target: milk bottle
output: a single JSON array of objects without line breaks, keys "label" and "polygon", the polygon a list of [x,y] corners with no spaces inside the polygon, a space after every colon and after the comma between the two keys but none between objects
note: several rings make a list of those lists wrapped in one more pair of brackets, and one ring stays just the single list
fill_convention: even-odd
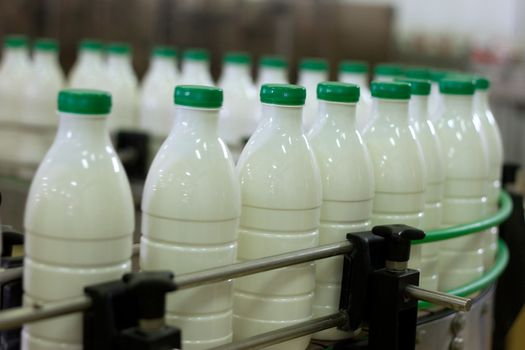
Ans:
[{"label": "milk bottle", "polygon": [[[319,244],[327,244],[344,241],[347,233],[370,230],[370,223],[374,186],[372,165],[368,152],[356,127],[356,115],[360,89],[358,85],[330,82],[325,82],[318,85],[317,96],[319,103],[319,116],[308,136],[320,170],[323,188],[323,200],[321,211]],[[343,256],[316,261],[316,287],[313,308],[313,316],[318,317],[338,312],[343,262]],[[333,340],[348,338],[351,334],[333,328],[313,335],[314,339]]]},{"label": "milk bottle", "polygon": [[403,76],[404,72],[403,68],[399,65],[390,63],[379,63],[374,68],[374,81],[385,81],[387,82],[392,81],[396,78],[399,78]]},{"label": "milk bottle", "polygon": [[259,62],[259,69],[257,83],[256,82],[257,91],[260,91],[262,85],[271,83],[274,84],[284,84],[288,83],[288,74],[287,70],[288,64],[284,58],[280,56],[263,56]]},{"label": "milk bottle", "polygon": [[101,88],[107,88],[105,78],[106,73],[104,69],[103,55],[102,50],[103,48],[101,42],[94,40],[89,39],[81,41],[79,48],[79,54],[76,62],[71,70],[69,77],[69,86],[75,88],[86,88],[90,89]]},{"label": "milk bottle", "polygon": [[[131,269],[132,235],[134,228],[134,207],[129,183],[123,168],[109,138],[106,119],[111,107],[111,96],[98,90],[61,90],[58,99],[60,118],[58,132],[53,145],[40,165],[31,185],[26,206],[24,222],[26,237],[23,281],[25,304],[62,302],[84,295],[83,287],[119,278]],[[54,350],[59,349],[82,350],[82,313],[76,313],[51,320],[27,324],[23,331],[23,349],[38,350]]]},{"label": "milk bottle", "polygon": [[367,63],[362,61],[354,61],[344,60],[339,65],[339,76],[338,80],[344,83],[355,84],[360,87],[360,98],[357,104],[357,117],[356,121],[358,130],[363,130],[370,119],[371,114],[372,100],[369,88],[368,77],[368,72],[369,68]]},{"label": "milk bottle", "polygon": [[[473,96],[475,87],[472,80],[451,79],[445,78],[440,81],[440,89],[443,106],[437,125],[437,133],[439,137],[445,164],[445,188],[443,204],[443,225],[450,226],[467,223],[478,220],[486,216],[488,210],[486,193],[489,171],[485,141],[481,132],[479,120],[473,116]],[[470,235],[441,242],[439,268],[440,277],[438,286],[442,290],[448,290],[457,287],[481,276],[483,272],[484,234],[472,234]]]},{"label": "milk bottle", "polygon": [[306,131],[308,131],[316,120],[317,114],[317,104],[316,93],[317,85],[321,82],[328,80],[328,64],[326,60],[317,58],[306,58],[300,61],[299,68],[298,85],[305,86],[307,93],[303,114],[303,126]]},{"label": "milk bottle", "polygon": [[209,69],[209,54],[207,50],[196,48],[185,50],[183,56],[181,82],[182,84],[201,85],[205,85],[210,86],[214,85]]},{"label": "milk bottle", "polygon": [[[218,136],[218,120],[223,98],[222,90],[211,87],[178,85],[175,90],[176,116],[172,130],[153,162],[145,183],[142,205],[141,267],[145,270],[169,270],[182,274],[234,263],[236,258],[237,239],[240,211],[240,190],[231,155],[223,141]],[[166,323],[182,328],[183,349],[205,349],[232,342],[232,281],[225,281],[177,292],[168,296],[166,308]]]},{"label": "milk bottle", "polygon": [[19,175],[31,178],[40,162],[52,144],[58,123],[56,115],[56,97],[64,84],[64,76],[58,61],[58,45],[55,39],[40,39],[35,42],[31,68],[31,83],[25,86],[24,93],[26,102],[22,119],[24,125],[19,144],[19,159],[23,166]]},{"label": "milk bottle", "polygon": [[20,126],[20,122],[22,118],[23,108],[26,102],[23,98],[23,92],[25,87],[29,81],[30,63],[27,46],[27,37],[19,35],[5,36],[4,43],[3,59],[0,68],[0,159],[0,171],[4,173],[14,173],[18,162],[18,156],[17,152],[13,152],[13,147],[19,144]]},{"label": "milk bottle", "polygon": [[228,52],[224,58],[224,67],[223,72],[218,84],[224,90],[224,104],[221,110],[221,116],[219,124],[219,132],[221,136],[230,147],[236,147],[240,150],[247,139],[251,136],[257,125],[256,113],[253,113],[254,109],[256,94],[255,88],[250,73],[251,58],[248,54],[241,52]]},{"label": "milk bottle", "polygon": [[[445,177],[443,159],[439,142],[433,123],[430,121],[428,113],[428,102],[431,86],[430,82],[426,80],[410,79],[402,79],[398,81],[409,83],[411,87],[411,99],[409,103],[409,121],[414,130],[416,138],[421,147],[425,161],[427,177],[425,199],[424,220],[421,228],[427,231],[441,228],[442,214],[442,203]],[[438,273],[439,243],[429,243],[422,246],[422,252],[420,285],[425,288],[436,290],[438,286]]]},{"label": "milk bottle", "polygon": [[150,135],[150,159],[152,159],[169,133],[172,125],[172,117],[173,105],[172,101],[173,89],[177,81],[176,58],[177,51],[173,48],[168,46],[157,46],[153,50],[149,67],[142,82],[142,87],[140,93],[140,122],[141,128],[147,131]]},{"label": "milk bottle", "polygon": [[[260,95],[263,110],[262,119],[243,151],[237,166],[241,188],[242,199],[241,224],[239,234],[238,261],[244,261],[317,246],[319,242],[318,233],[322,195],[320,173],[313,153],[301,127],[302,108],[306,95],[305,88],[294,85],[267,84],[262,87]],[[308,320],[312,317],[312,305],[315,286],[315,263],[306,263],[241,278],[235,281],[234,306],[234,339],[241,339]],[[305,349],[310,341],[308,335],[269,348],[288,350]]]},{"label": "milk bottle", "polygon": [[[484,77],[476,77],[475,82],[474,107],[474,112],[479,120],[481,129],[487,143],[487,152],[489,167],[489,187],[487,193],[487,201],[489,213],[494,214],[498,208],[498,199],[501,189],[501,175],[503,163],[503,147],[500,130],[489,106],[488,95],[490,85],[490,81]],[[497,244],[498,232],[497,227],[492,227],[486,235],[484,246],[485,250],[484,261],[484,265],[486,269],[492,265],[497,249]]]},{"label": "milk bottle", "polygon": [[113,103],[112,113],[109,119],[109,128],[111,132],[122,130],[134,130],[138,125],[138,112],[137,108],[138,92],[138,82],[132,67],[130,46],[123,43],[113,43],[108,46],[108,53],[106,67],[107,78],[108,82],[107,88],[111,92]]},{"label": "milk bottle", "polygon": [[[424,222],[424,213],[425,193],[427,181],[426,168],[421,147],[417,141],[415,132],[409,124],[409,113],[408,104],[410,96],[410,86],[405,83],[373,81],[371,85],[371,91],[373,98],[373,118],[371,123],[365,131],[365,141],[369,151],[374,168],[375,180],[375,191],[372,216],[372,225],[376,225],[401,223],[416,227],[422,227]],[[411,251],[410,267],[420,268],[421,260],[421,245],[415,245]]]},{"label": "milk bottle", "polygon": [[424,67],[420,67],[414,66],[413,67],[409,67],[405,68],[404,73],[405,77],[411,79],[430,80],[431,78],[431,73],[430,69]]}]

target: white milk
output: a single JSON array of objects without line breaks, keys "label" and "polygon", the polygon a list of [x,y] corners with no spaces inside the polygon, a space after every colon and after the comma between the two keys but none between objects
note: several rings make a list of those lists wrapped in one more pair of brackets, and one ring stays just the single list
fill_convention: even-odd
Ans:
[{"label": "white milk", "polygon": [[307,94],[305,104],[303,111],[303,127],[305,131],[308,131],[312,126],[316,120],[318,111],[316,93],[317,85],[321,82],[328,80],[328,65],[327,60],[315,58],[307,58],[302,60],[299,65],[298,80],[298,85],[305,87]]},{"label": "white milk", "polygon": [[225,56],[224,61],[223,72],[218,84],[224,90],[224,104],[221,110],[221,116],[219,124],[219,134],[228,145],[241,149],[245,141],[251,136],[257,125],[256,115],[253,111],[256,104],[256,91],[251,77],[250,66],[251,60],[249,55],[241,52],[230,52]]},{"label": "white milk", "polygon": [[339,66],[339,73],[338,80],[344,83],[355,84],[360,87],[360,98],[357,107],[357,129],[362,131],[371,118],[372,100],[369,88],[368,73],[369,68],[367,63],[362,61],[342,61]]},{"label": "white milk", "polygon": [[[263,86],[261,93],[262,119],[243,151],[237,166],[241,186],[242,200],[241,223],[239,235],[238,261],[244,261],[317,246],[322,193],[320,173],[314,155],[302,130],[302,108],[305,98],[305,89],[295,85],[269,84]],[[241,339],[311,319],[315,282],[315,263],[306,263],[241,278],[235,281],[234,306],[234,339]],[[308,346],[310,335],[270,347],[270,349],[301,350]]]},{"label": "white milk", "polygon": [[109,121],[109,128],[110,132],[122,130],[132,130],[137,128],[138,124],[138,80],[133,70],[131,58],[131,50],[129,45],[121,43],[113,43],[108,46],[108,50],[106,66],[107,82],[107,88],[112,95],[113,105],[112,112]]},{"label": "white milk", "polygon": [[99,41],[91,40],[84,40],[80,43],[78,57],[69,75],[69,86],[73,88],[98,89],[107,89],[106,82],[106,73],[103,58],[102,45]]},{"label": "white milk", "polygon": [[[503,147],[501,135],[498,125],[493,115],[489,105],[489,98],[488,94],[490,85],[489,79],[479,76],[476,80],[476,89],[474,97],[474,112],[478,120],[487,145],[487,152],[489,168],[487,198],[488,210],[490,214],[496,213],[498,209],[498,200],[501,189],[501,176],[503,164]],[[494,227],[487,231],[484,244],[484,266],[486,270],[492,266],[497,250],[498,228]]]},{"label": "white milk", "polygon": [[15,36],[9,36],[4,39],[3,59],[0,68],[0,171],[3,173],[13,173],[18,162],[18,154],[12,150],[20,143],[20,123],[22,118],[24,106],[26,102],[24,99],[24,89],[30,81],[30,63],[27,46],[27,38],[24,36],[17,35]]},{"label": "white milk", "polygon": [[[132,236],[134,228],[134,207],[129,183],[123,168],[109,138],[106,119],[111,107],[111,96],[104,92],[89,90],[63,90],[59,97],[60,122],[58,132],[52,147],[41,164],[32,182],[27,201],[24,222],[26,236],[24,268],[24,303],[53,303],[83,296],[83,287],[119,278],[131,270]],[[24,325],[23,349],[33,350],[82,349],[82,314],[78,313],[46,321]]]},{"label": "white milk", "polygon": [[[485,217],[488,213],[487,199],[486,194],[489,169],[485,141],[481,132],[479,120],[473,115],[473,105],[474,83],[470,80],[461,80],[441,79],[440,84],[441,99],[443,103],[442,111],[437,124],[437,130],[444,157],[446,173],[445,188],[443,204],[443,226],[452,226],[472,222]],[[484,234],[474,234],[441,242],[439,271],[440,275],[439,288],[444,291],[472,281],[463,277],[480,276],[483,271],[483,242]],[[450,261],[458,262],[451,266]]]},{"label": "white milk", "polygon": [[[375,193],[373,206],[372,221],[373,226],[385,224],[405,224],[419,228],[423,226],[425,195],[427,181],[426,168],[421,147],[417,141],[414,130],[409,124],[409,109],[410,87],[407,83],[378,82],[374,81],[371,86],[373,101],[373,119],[364,136],[374,167],[375,181]],[[411,258],[408,265],[413,268],[420,268],[421,260],[421,245],[414,245],[411,250]]]},{"label": "white milk", "polygon": [[387,63],[379,63],[374,68],[374,81],[379,81],[390,82],[397,78],[403,77],[404,72],[402,66],[397,64]]},{"label": "white milk", "polygon": [[[225,144],[218,136],[218,119],[223,97],[220,89],[209,87],[177,86],[175,93],[176,116],[173,128],[154,160],[147,177],[143,193],[142,210],[141,268],[145,270],[171,270],[177,275],[235,263],[236,258],[237,238],[240,213],[240,190],[232,158]],[[182,328],[183,349],[205,349],[232,342],[232,280],[176,292],[168,296],[166,308],[166,323]]]},{"label": "white milk", "polygon": [[[263,56],[259,62],[259,67],[256,85],[257,91],[258,93],[263,84],[286,84],[289,82],[287,69],[288,65],[287,61],[283,57],[279,56]],[[256,110],[259,111],[258,105]]]},{"label": "white milk", "polygon": [[207,50],[197,48],[193,49],[189,49],[184,52],[182,64],[181,84],[199,85],[214,86],[210,72],[209,61],[209,54]]},{"label": "white milk", "polygon": [[[425,199],[424,220],[421,228],[426,231],[438,229],[442,227],[442,205],[445,177],[443,156],[439,142],[433,123],[430,121],[428,111],[428,102],[431,86],[430,82],[425,80],[411,79],[404,79],[399,81],[411,84],[411,99],[409,103],[409,122],[414,129],[416,138],[421,147],[425,161],[427,177]],[[436,290],[438,286],[438,271],[437,267],[439,255],[439,242],[426,244],[422,245],[422,259],[420,285],[424,288]]]},{"label": "white milk", "polygon": [[[320,245],[344,241],[347,233],[367,231],[370,227],[374,186],[372,164],[367,150],[356,126],[357,103],[359,99],[359,87],[356,85],[328,82],[319,84],[317,95],[319,102],[319,116],[308,136],[320,170],[323,188],[323,200],[319,233],[319,241]],[[316,287],[313,308],[314,318],[338,312],[343,264],[343,256],[316,261]],[[339,331],[334,328],[313,335],[314,339],[333,340],[351,337],[351,333]]]},{"label": "white milk", "polygon": [[19,145],[19,160],[23,165],[19,174],[31,178],[53,142],[58,124],[58,118],[56,112],[56,99],[59,91],[64,87],[64,76],[58,60],[58,46],[56,41],[51,39],[39,39],[35,44],[31,69],[31,83],[25,85],[24,94],[26,102],[22,121],[24,125]]},{"label": "white milk", "polygon": [[159,46],[154,48],[151,58],[149,67],[143,79],[140,94],[140,124],[141,128],[149,133],[150,137],[149,158],[152,160],[172,128],[173,100],[173,95],[174,87],[178,79],[176,65],[176,50],[168,46]]}]

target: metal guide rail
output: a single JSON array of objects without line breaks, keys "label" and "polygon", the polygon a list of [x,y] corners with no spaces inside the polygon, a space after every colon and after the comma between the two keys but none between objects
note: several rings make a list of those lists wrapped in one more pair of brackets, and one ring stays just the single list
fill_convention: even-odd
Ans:
[{"label": "metal guide rail", "polygon": [[[165,346],[180,347],[180,330],[164,325],[164,297],[166,293],[245,276],[274,269],[345,254],[342,288],[339,312],[222,346],[215,349],[255,349],[334,327],[354,332],[364,325],[368,328],[370,349],[384,349],[384,344],[389,344],[389,349],[410,349],[415,347],[415,333],[417,318],[417,301],[421,300],[455,310],[468,311],[472,303],[471,299],[423,289],[417,286],[419,278],[419,271],[407,269],[411,241],[423,238],[425,233],[417,229],[402,225],[375,226],[372,231],[348,235],[348,240],[331,244],[181,275],[175,277],[169,272],[148,272],[127,274],[120,280],[87,287],[86,296],[58,303],[38,304],[0,312],[0,330],[15,328],[27,323],[78,312],[84,312],[84,349],[159,349]],[[156,334],[154,347],[149,342],[152,334]],[[118,325],[127,324],[128,329],[118,329]],[[117,320],[124,315],[127,320]]]}]

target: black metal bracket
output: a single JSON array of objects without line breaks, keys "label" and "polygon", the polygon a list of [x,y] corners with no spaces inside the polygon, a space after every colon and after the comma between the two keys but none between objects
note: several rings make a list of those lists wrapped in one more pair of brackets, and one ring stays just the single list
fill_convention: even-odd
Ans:
[{"label": "black metal bracket", "polygon": [[404,296],[404,288],[409,284],[419,285],[419,272],[411,269],[393,270],[387,268],[387,261],[391,262],[406,263],[409,258],[411,240],[424,238],[424,232],[420,230],[404,225],[386,225],[374,227],[372,232],[352,233],[347,235],[347,239],[353,244],[353,250],[345,256],[344,262],[340,303],[340,310],[347,310],[349,322],[339,329],[347,331],[355,331],[362,327],[368,327],[368,350],[408,350],[415,349],[415,340],[417,321],[417,301]]},{"label": "black metal bracket", "polygon": [[92,305],[84,314],[84,350],[154,350],[180,348],[181,344],[180,329],[163,325],[154,329],[142,329],[141,321],[164,319],[165,294],[176,289],[172,272],[156,272],[143,272],[126,274],[121,280],[109,282],[85,288],[85,293],[92,300]]}]

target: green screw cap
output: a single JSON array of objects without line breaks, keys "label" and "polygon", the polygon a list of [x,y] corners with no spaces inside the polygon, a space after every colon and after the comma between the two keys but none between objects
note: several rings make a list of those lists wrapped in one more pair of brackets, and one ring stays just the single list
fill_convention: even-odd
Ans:
[{"label": "green screw cap", "polygon": [[281,68],[285,68],[289,65],[288,64],[284,57],[280,56],[263,56],[260,60],[259,62],[260,66],[270,67]]},{"label": "green screw cap", "polygon": [[389,76],[402,76],[404,72],[404,71],[401,65],[394,64],[388,63],[381,63],[376,65],[374,69],[374,74],[376,75]]},{"label": "green screw cap", "polygon": [[304,105],[306,97],[306,89],[301,86],[289,84],[265,84],[261,86],[260,95],[260,99],[262,103],[281,105],[298,106]]},{"label": "green screw cap", "polygon": [[358,85],[353,84],[349,84],[337,82],[322,82],[317,85],[317,98],[321,100],[333,102],[350,103],[355,103],[359,101],[360,93],[360,89]]},{"label": "green screw cap", "polygon": [[223,90],[218,88],[198,85],[179,85],[175,87],[174,96],[174,103],[177,105],[200,108],[219,108],[222,106],[223,98]]},{"label": "green screw cap", "polygon": [[26,36],[22,35],[9,35],[11,36],[6,36],[4,39],[4,47],[13,48],[19,48],[26,47],[28,44],[28,40]]},{"label": "green screw cap", "polygon": [[42,38],[44,39],[38,39],[35,43],[34,47],[36,50],[43,51],[58,51],[58,42],[54,39]]},{"label": "green screw cap", "polygon": [[473,79],[469,79],[461,78],[459,79],[445,78],[439,81],[439,86],[440,91],[442,94],[461,95],[473,95],[475,90],[475,84]]},{"label": "green screw cap", "polygon": [[152,55],[158,57],[163,57],[172,58],[177,56],[177,49],[171,46],[155,46],[153,50]]},{"label": "green screw cap", "polygon": [[96,51],[100,51],[104,48],[103,47],[102,43],[96,40],[88,39],[84,39],[86,40],[82,40],[79,46],[80,50],[87,50]]},{"label": "green screw cap", "polygon": [[421,67],[409,67],[405,69],[405,76],[408,78],[414,79],[429,80],[431,79],[431,72],[429,68]]},{"label": "green screw cap", "polygon": [[409,83],[393,82],[385,82],[373,81],[371,84],[371,93],[373,97],[378,98],[391,99],[408,100],[410,97],[411,89]]},{"label": "green screw cap", "polygon": [[488,78],[481,76],[476,76],[475,81],[475,89],[478,90],[486,90],[490,88],[490,81]]},{"label": "green screw cap", "polygon": [[249,65],[251,62],[251,58],[249,54],[245,52],[228,52],[224,57],[224,62],[229,63],[238,64]]},{"label": "green screw cap", "polygon": [[364,61],[346,60],[343,61],[339,63],[339,70],[340,72],[351,73],[357,73],[364,74],[368,73],[369,68],[368,64]]},{"label": "green screw cap", "polygon": [[325,59],[317,58],[304,58],[306,59],[302,59],[298,67],[302,70],[324,71],[328,70],[328,63]]},{"label": "green screw cap", "polygon": [[207,50],[199,48],[192,48],[185,51],[184,52],[183,57],[185,60],[202,61],[208,61],[209,59],[209,54]]},{"label": "green screw cap", "polygon": [[125,43],[112,43],[108,45],[108,52],[111,54],[122,55],[126,55],[130,54],[131,50],[130,45],[129,45]]},{"label": "green screw cap", "polygon": [[428,80],[416,79],[401,78],[397,78],[396,77],[395,82],[407,83],[410,85],[411,95],[427,96],[430,94],[431,88],[431,84]]},{"label": "green screw cap", "polygon": [[58,97],[58,110],[62,112],[78,114],[84,114],[103,115],[108,114],[111,110],[112,100],[110,94],[106,92],[97,90],[77,89],[64,89],[59,92]]}]

